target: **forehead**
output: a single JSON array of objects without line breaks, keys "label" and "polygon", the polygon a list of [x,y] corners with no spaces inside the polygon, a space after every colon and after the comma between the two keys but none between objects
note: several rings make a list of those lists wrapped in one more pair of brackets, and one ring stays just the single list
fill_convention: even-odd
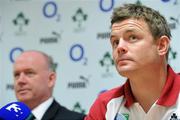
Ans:
[{"label": "forehead", "polygon": [[21,54],[15,61],[14,66],[14,68],[18,69],[16,68],[34,68],[39,67],[46,66],[46,64],[47,64],[44,56],[40,54],[32,52],[29,52]]},{"label": "forehead", "polygon": [[140,19],[127,19],[119,22],[117,22],[113,24],[111,29],[112,31],[113,32],[121,30],[126,30],[135,31],[133,30],[145,31],[149,32],[149,28],[147,24],[144,20]]}]

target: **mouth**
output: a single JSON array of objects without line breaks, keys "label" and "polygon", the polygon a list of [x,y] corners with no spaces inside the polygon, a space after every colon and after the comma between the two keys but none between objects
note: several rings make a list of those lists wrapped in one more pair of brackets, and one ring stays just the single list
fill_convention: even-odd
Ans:
[{"label": "mouth", "polygon": [[17,93],[22,94],[24,94],[28,92],[30,90],[28,89],[19,89],[17,92]]},{"label": "mouth", "polygon": [[133,61],[131,59],[127,58],[121,58],[119,59],[115,62],[119,65],[126,65],[128,61]]}]

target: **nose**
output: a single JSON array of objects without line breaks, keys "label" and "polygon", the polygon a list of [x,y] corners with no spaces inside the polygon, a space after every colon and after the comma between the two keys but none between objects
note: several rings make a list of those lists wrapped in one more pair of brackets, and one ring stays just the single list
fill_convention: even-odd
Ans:
[{"label": "nose", "polygon": [[119,43],[117,49],[117,50],[120,55],[123,54],[127,53],[128,49],[127,48],[127,42],[125,40],[121,39],[120,38]]}]

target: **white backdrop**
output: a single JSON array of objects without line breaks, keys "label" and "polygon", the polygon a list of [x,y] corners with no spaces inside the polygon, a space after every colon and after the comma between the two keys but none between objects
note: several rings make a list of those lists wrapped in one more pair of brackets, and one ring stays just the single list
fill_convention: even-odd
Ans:
[{"label": "white backdrop", "polygon": [[111,48],[109,40],[110,24],[110,18],[113,8],[124,3],[135,3],[139,2],[160,11],[167,19],[172,31],[172,36],[170,59],[170,63],[176,72],[180,71],[179,55],[180,47],[178,48],[180,36],[180,4],[178,0],[0,0],[0,107],[1,107],[8,103],[16,100],[13,90],[12,64],[17,55],[24,50],[34,49],[44,51],[54,58],[56,64],[57,76],[57,80],[54,92],[55,98],[63,105],[74,110],[87,113],[91,105],[100,92],[107,90],[120,85],[124,82],[124,78],[118,75],[112,62],[111,52]]}]

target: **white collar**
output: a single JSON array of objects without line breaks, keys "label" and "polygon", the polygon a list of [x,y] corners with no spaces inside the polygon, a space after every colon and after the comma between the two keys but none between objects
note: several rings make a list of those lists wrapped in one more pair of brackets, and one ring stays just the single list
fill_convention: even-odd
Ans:
[{"label": "white collar", "polygon": [[32,110],[33,115],[36,117],[36,120],[41,120],[44,114],[48,108],[49,108],[53,101],[53,97],[50,97],[50,98],[42,103]]}]

